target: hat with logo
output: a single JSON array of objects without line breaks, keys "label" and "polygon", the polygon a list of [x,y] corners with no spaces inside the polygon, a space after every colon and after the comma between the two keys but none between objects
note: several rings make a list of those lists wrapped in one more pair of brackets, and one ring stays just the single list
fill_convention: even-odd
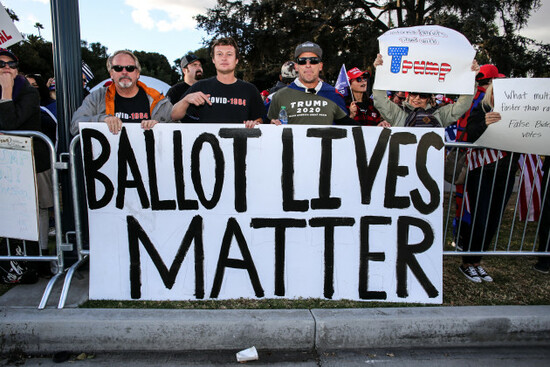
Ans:
[{"label": "hat with logo", "polygon": [[506,75],[499,73],[498,69],[495,65],[491,64],[486,64],[481,66],[479,71],[476,77],[476,80],[487,79],[498,78],[502,78]]},{"label": "hat with logo", "polygon": [[322,58],[322,50],[320,46],[318,44],[308,41],[297,46],[295,50],[295,58],[297,58],[303,53],[307,52],[311,52],[315,54],[320,58]]},{"label": "hat with logo", "polygon": [[189,64],[194,62],[198,60],[199,61],[200,61],[202,65],[204,62],[204,61],[193,54],[189,54],[187,55],[182,57],[180,64],[182,68],[184,68]]},{"label": "hat with logo", "polygon": [[287,61],[282,65],[281,70],[281,77],[284,78],[290,78],[295,79],[298,75],[298,74],[295,67],[295,63],[291,61]]},{"label": "hat with logo", "polygon": [[0,55],[8,56],[8,57],[12,58],[13,61],[19,61],[17,57],[9,50],[4,48],[0,48]]},{"label": "hat with logo", "polygon": [[351,69],[347,72],[347,76],[349,80],[355,79],[364,75],[366,75],[368,78],[370,75],[371,74],[367,71],[361,71],[359,68],[355,67],[352,69]]}]

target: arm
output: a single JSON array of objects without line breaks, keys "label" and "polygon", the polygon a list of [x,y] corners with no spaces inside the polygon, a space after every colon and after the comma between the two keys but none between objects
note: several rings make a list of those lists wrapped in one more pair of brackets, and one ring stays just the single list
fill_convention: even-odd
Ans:
[{"label": "arm", "polygon": [[174,105],[171,114],[171,119],[175,121],[182,119],[186,115],[188,107],[192,104],[196,106],[204,105],[205,104],[212,105],[210,98],[210,94],[205,94],[199,91],[199,92],[190,93],[185,95],[181,100]]},{"label": "arm", "polygon": [[[397,105],[388,99],[385,91],[373,89],[373,100],[375,108],[379,111],[385,121],[393,126],[403,126],[407,116],[407,113]],[[382,54],[378,54],[373,64],[375,68],[383,64]]]},{"label": "arm", "polygon": [[[0,129],[11,130],[16,130],[24,127],[30,130],[40,130],[40,120],[38,119],[34,128],[26,123],[35,116],[39,116],[39,96],[37,91],[33,88],[24,88],[21,92],[16,101],[9,99],[3,99],[0,103]],[[9,94],[11,95],[11,90]]]},{"label": "arm", "polygon": [[72,118],[70,126],[70,131],[73,136],[78,135],[79,131],[79,122],[103,122],[107,116],[105,109],[105,102],[104,97],[106,89],[102,88],[101,89],[87,96],[80,107],[75,112]]}]

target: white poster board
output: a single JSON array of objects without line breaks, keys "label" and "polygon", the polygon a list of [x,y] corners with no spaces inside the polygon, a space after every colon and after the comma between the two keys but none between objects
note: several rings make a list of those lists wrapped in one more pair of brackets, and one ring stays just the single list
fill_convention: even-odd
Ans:
[{"label": "white poster board", "polygon": [[416,27],[398,28],[386,32],[378,38],[380,50],[384,63],[376,68],[376,74],[373,88],[378,90],[409,91],[431,93],[474,94],[475,72],[471,71],[472,62],[475,56],[475,50],[466,38],[460,33],[454,30],[439,26],[414,26]]},{"label": "white poster board", "polygon": [[37,188],[32,147],[32,138],[7,135],[0,135],[0,237],[38,241],[38,205]]},{"label": "white poster board", "polygon": [[104,123],[80,123],[89,212],[90,250],[90,299],[151,300],[183,300],[249,298],[317,298],[399,302],[442,303],[442,256],[443,130],[369,127],[267,126],[251,129],[225,124],[159,124],[146,133],[136,124],[126,124],[118,135],[111,134]]},{"label": "white poster board", "polygon": [[496,123],[491,124],[475,144],[491,148],[523,153],[546,155],[550,155],[550,78],[515,78],[513,79],[495,79],[493,83],[494,103],[494,111],[501,114],[502,119]]},{"label": "white poster board", "polygon": [[0,48],[6,48],[19,42],[23,40],[21,33],[17,29],[4,7],[0,4]]}]

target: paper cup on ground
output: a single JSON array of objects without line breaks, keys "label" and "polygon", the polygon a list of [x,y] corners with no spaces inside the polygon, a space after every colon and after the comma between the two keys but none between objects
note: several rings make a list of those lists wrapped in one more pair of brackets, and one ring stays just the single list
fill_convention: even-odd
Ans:
[{"label": "paper cup on ground", "polygon": [[249,361],[258,360],[259,359],[258,354],[256,348],[253,346],[249,348],[241,351],[236,354],[237,361],[240,362],[245,362]]}]

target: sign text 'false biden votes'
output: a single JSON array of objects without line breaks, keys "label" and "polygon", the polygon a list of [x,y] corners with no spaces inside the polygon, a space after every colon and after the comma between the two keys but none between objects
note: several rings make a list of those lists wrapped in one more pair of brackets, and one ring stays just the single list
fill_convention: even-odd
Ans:
[{"label": "sign text 'false biden votes'", "polygon": [[126,124],[118,135],[111,134],[104,123],[80,124],[88,203],[91,261],[90,299],[154,300],[189,300],[245,298],[317,298],[373,301],[442,303],[442,203],[444,146],[442,132],[425,129],[362,127],[264,126],[252,129],[220,124],[159,124],[149,131],[142,130],[138,124]]},{"label": "sign text 'false biden votes'", "polygon": [[474,94],[475,73],[470,69],[475,56],[475,50],[464,35],[454,30],[439,26],[414,26],[416,27],[396,28],[388,31],[378,38],[380,51],[384,64],[377,67],[374,89],[433,93]]}]

